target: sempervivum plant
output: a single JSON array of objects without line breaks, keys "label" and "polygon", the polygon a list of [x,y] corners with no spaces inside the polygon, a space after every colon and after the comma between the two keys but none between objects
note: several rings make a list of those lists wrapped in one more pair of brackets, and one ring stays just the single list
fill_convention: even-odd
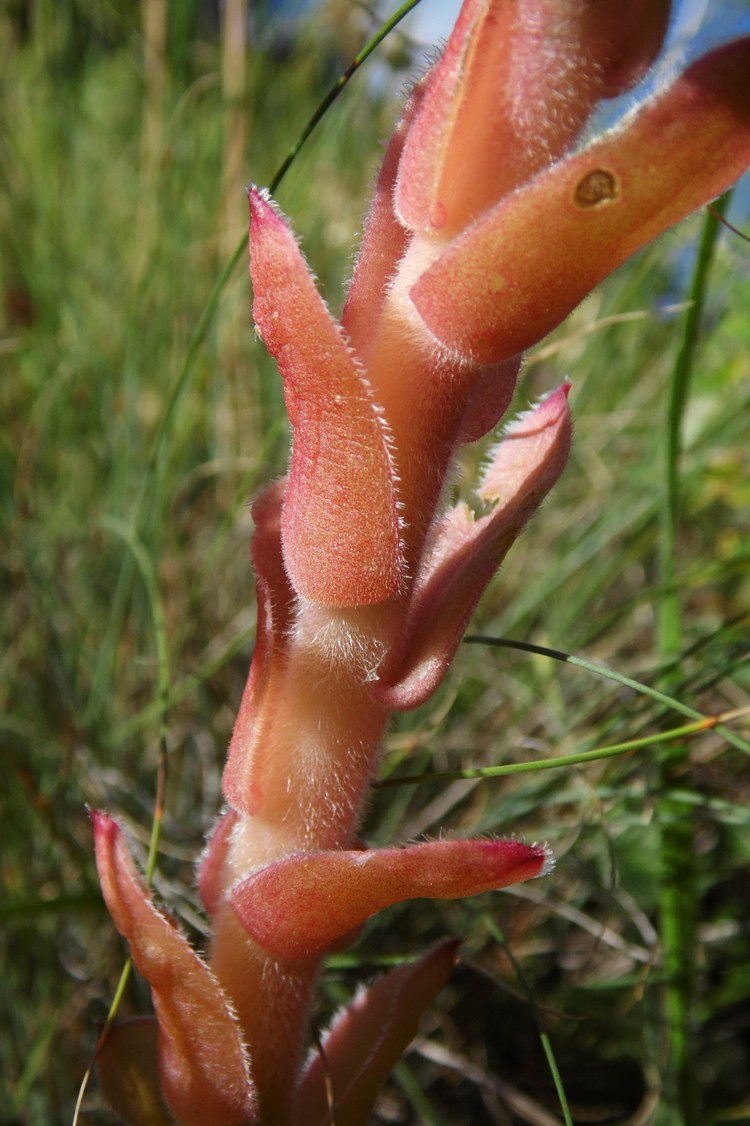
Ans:
[{"label": "sempervivum plant", "polygon": [[357,835],[369,786],[378,775],[383,735],[392,712],[420,706],[438,688],[479,598],[510,547],[563,470],[572,438],[566,385],[554,391],[529,413],[506,425],[477,487],[481,516],[462,503],[445,508],[446,483],[458,448],[492,431],[509,406],[524,351],[553,329],[595,285],[650,239],[723,190],[750,164],[750,40],[736,41],[707,55],[610,131],[580,148],[581,131],[600,100],[621,94],[641,79],[660,49],[669,16],[668,0],[466,0],[446,49],[414,89],[388,147],[340,323],[327,310],[286,219],[264,190],[250,189],[250,267],[255,325],[280,370],[293,441],[288,477],[269,486],[254,503],[253,563],[257,584],[258,618],[255,649],[224,772],[225,809],[208,842],[200,867],[200,891],[213,928],[207,950],[199,955],[151,898],[116,822],[103,812],[93,816],[100,881],[109,910],[152,994],[156,1016],[114,1027],[100,1059],[104,1088],[123,1117],[134,1123],[175,1122],[190,1126],[311,1126],[365,1124],[378,1088],[412,1037],[420,1016],[451,971],[456,947],[450,942],[377,981],[342,1013],[306,1064],[304,1052],[311,1000],[323,955],[354,938],[363,922],[386,905],[413,897],[463,897],[540,875],[550,867],[546,848],[513,840],[449,839],[369,851]]}]

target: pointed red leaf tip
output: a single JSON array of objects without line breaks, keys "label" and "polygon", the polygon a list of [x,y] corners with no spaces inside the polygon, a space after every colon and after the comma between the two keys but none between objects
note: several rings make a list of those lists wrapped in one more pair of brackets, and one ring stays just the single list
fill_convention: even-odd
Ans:
[{"label": "pointed red leaf tip", "polygon": [[233,887],[228,901],[252,939],[281,960],[313,959],[320,956],[339,938],[385,907],[412,898],[461,898],[541,875],[549,859],[544,847],[505,840],[451,840],[381,850],[298,853],[259,869]]},{"label": "pointed red leaf tip", "polygon": [[173,924],[152,905],[146,885],[137,872],[117,823],[103,812],[92,813],[97,865],[102,891],[115,926],[129,944],[134,964],[150,985],[159,1027],[158,1048],[161,1085],[165,1101],[181,1126],[232,1126],[253,1121],[255,1103],[246,1055],[239,1028],[231,1013],[229,1003],[215,978]]},{"label": "pointed red leaf tip", "polygon": [[419,1021],[439,990],[447,981],[456,963],[457,942],[449,941],[438,946],[418,961],[394,969],[361,992],[339,1016],[323,1039],[323,1052],[313,1052],[308,1066],[295,1092],[294,1126],[323,1126],[330,1122],[329,1087],[331,1092],[337,1126],[367,1126],[378,1091],[418,1031]]},{"label": "pointed red leaf tip", "polygon": [[365,377],[354,358],[342,333],[318,293],[313,279],[287,223],[254,187],[250,192],[250,271],[254,292],[253,313],[259,333],[278,364],[284,383],[285,404],[294,431],[290,475],[283,509],[282,539],[285,564],[296,593],[326,606],[358,606],[386,600],[399,593],[402,565],[395,477],[388,445],[388,431]]},{"label": "pointed red leaf tip", "polygon": [[583,151],[556,164],[490,210],[456,240],[417,281],[410,295],[426,326],[440,343],[476,363],[490,363],[525,350],[558,325],[592,288],[647,242],[726,189],[750,166],[750,39],[742,39],[720,48],[698,61],[671,87],[643,105],[637,113]]},{"label": "pointed red leaf tip", "polygon": [[621,92],[638,80],[657,54],[668,24],[670,0],[625,0],[617,5],[577,0],[465,0],[446,49],[434,68],[423,104],[407,139],[397,184],[396,208],[402,220],[411,230],[432,229],[443,235],[454,233],[569,149],[599,98]]},{"label": "pointed red leaf tip", "polygon": [[438,528],[417,580],[400,646],[393,649],[371,689],[378,701],[390,709],[407,710],[422,705],[438,687],[454,656],[473,610],[510,547],[563,471],[571,445],[571,421],[567,398],[570,385],[566,383],[510,426],[495,452],[478,491],[479,497],[494,508],[478,520],[464,503],[447,512]]}]

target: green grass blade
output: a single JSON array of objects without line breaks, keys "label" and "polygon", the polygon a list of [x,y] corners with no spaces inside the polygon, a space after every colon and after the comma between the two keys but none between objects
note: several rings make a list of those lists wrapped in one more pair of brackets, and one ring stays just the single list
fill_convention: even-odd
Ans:
[{"label": "green grass blade", "polygon": [[560,756],[533,761],[510,763],[492,767],[471,768],[452,771],[431,772],[385,779],[375,784],[378,788],[437,781],[441,782],[470,779],[485,779],[525,773],[532,773],[584,764],[622,755],[657,744],[667,744],[718,727],[717,717],[706,717],[701,720],[672,729],[610,745]]},{"label": "green grass blade", "polygon": [[274,176],[268,190],[274,194],[304,145],[327,111],[332,106],[354,75],[375,50],[405,17],[419,4],[422,0],[406,0],[389,19],[384,22],[376,34],[357,55],[350,65],[329,90],[303,129],[299,138],[290,150]]},{"label": "green grass blade", "polygon": [[[546,656],[552,659],[578,667],[590,673],[628,688],[661,704],[666,708],[677,712],[698,721],[708,719],[703,713],[683,703],[674,696],[625,675],[600,663],[596,663],[564,651],[517,640],[501,638],[484,635],[468,635],[463,639],[466,644],[480,644],[501,648],[508,648],[524,652]],[[750,754],[750,743],[720,723],[716,729],[726,741],[746,754]]]},{"label": "green grass blade", "polygon": [[561,1075],[550,1038],[546,1030],[530,985],[503,932],[491,916],[484,914],[482,918],[485,925],[494,938],[502,947],[512,965],[518,981],[529,1004],[538,1030],[540,1040],[560,1104],[566,1126],[574,1126]]},{"label": "green grass blade", "polygon": [[[680,740],[662,748],[659,755],[661,798],[656,809],[661,832],[662,875],[660,924],[666,979],[665,996],[668,1036],[663,1114],[672,1115],[676,1126],[700,1126],[703,1118],[692,1043],[696,988],[695,973],[697,878],[694,809],[681,801],[674,787],[684,788],[689,759],[689,745]],[[657,648],[664,663],[676,660],[683,646],[682,602],[677,563],[677,537],[681,506],[681,460],[685,416],[708,290],[709,276],[722,219],[732,194],[728,192],[706,213],[690,290],[690,305],[684,317],[682,336],[670,380],[664,440],[664,484],[660,515],[659,560],[662,595],[657,607]]]},{"label": "green grass blade", "polygon": [[136,564],[145,588],[152,621],[157,658],[157,696],[159,703],[159,745],[160,749],[156,797],[145,876],[148,885],[152,881],[157,859],[159,840],[162,825],[167,774],[167,740],[170,691],[170,665],[165,618],[158,587],[158,582],[153,562],[144,546],[131,527],[113,518],[103,519],[103,526],[121,538],[128,548]]}]

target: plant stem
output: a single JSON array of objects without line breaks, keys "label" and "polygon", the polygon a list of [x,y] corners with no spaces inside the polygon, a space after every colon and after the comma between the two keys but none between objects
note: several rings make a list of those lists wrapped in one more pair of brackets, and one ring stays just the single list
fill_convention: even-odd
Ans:
[{"label": "plant stem", "polygon": [[[695,993],[696,877],[694,803],[684,802],[677,790],[688,790],[689,742],[684,740],[660,745],[658,755],[660,788],[657,815],[661,830],[661,880],[660,925],[666,983],[664,1009],[668,1039],[663,1096],[663,1120],[683,1126],[700,1126],[702,1117],[692,1044]],[[676,544],[680,510],[682,431],[712,260],[721,219],[729,201],[729,192],[706,214],[690,291],[690,305],[685,315],[682,339],[671,376],[666,424],[663,497],[660,514],[659,585],[662,594],[657,609],[657,645],[663,664],[674,664],[683,646],[682,612],[677,570]],[[667,689],[675,687],[676,674]]]}]

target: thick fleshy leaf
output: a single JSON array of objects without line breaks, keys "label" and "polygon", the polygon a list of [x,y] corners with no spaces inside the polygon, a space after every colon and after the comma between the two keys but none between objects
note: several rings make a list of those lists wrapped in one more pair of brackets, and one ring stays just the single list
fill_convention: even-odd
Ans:
[{"label": "thick fleshy leaf", "polygon": [[388,444],[388,431],[369,386],[342,333],[318,293],[308,267],[285,221],[255,188],[251,190],[250,269],[254,292],[253,312],[258,331],[277,362],[284,381],[285,402],[294,433],[291,465],[282,518],[282,540],[285,564],[295,591],[304,598],[329,606],[354,606],[379,602],[397,595],[401,584],[402,565],[395,477]]},{"label": "thick fleshy leaf", "polygon": [[248,1064],[238,1024],[233,1018],[228,1000],[212,974],[169,919],[154,909],[145,883],[138,874],[117,823],[103,812],[92,813],[97,864],[102,891],[115,926],[129,944],[134,964],[150,985],[159,1027],[158,1049],[161,1084],[165,1101],[181,1126],[232,1126],[252,1122],[255,1104]]},{"label": "thick fleshy leaf", "polygon": [[[294,1126],[323,1126],[330,1121],[331,1108],[337,1126],[366,1126],[378,1091],[416,1034],[421,1017],[451,973],[456,962],[457,942],[442,943],[417,962],[398,967],[361,992],[339,1016],[323,1040],[324,1058],[315,1051],[295,1093]],[[328,1090],[329,1084],[334,1108],[329,1107]]]},{"label": "thick fleshy leaf", "polygon": [[158,1065],[158,1023],[155,1017],[140,1017],[115,1023],[111,1028],[104,1043],[97,1056],[97,1069],[100,1086],[109,1105],[128,1126],[175,1126],[175,1121],[165,1105],[162,1097]]},{"label": "thick fleshy leaf", "polygon": [[287,483],[280,481],[270,486],[254,503],[252,510],[255,527],[252,544],[252,560],[257,580],[257,620],[255,646],[249,674],[232,735],[222,781],[224,796],[234,809],[250,814],[257,814],[262,807],[267,760],[267,732],[274,721],[275,683],[283,673],[295,600],[283,563],[281,544],[281,509]]},{"label": "thick fleshy leaf", "polygon": [[367,219],[358,257],[341,318],[342,325],[359,359],[366,364],[368,360],[369,345],[378,326],[378,320],[395,270],[408,245],[409,235],[395,215],[393,197],[396,176],[405,138],[424,93],[429,79],[429,74],[412,92],[396,129],[388,145],[377,181],[374,196]]},{"label": "thick fleshy leaf", "polygon": [[398,848],[358,851],[299,852],[259,869],[233,887],[228,901],[252,939],[280,959],[311,959],[320,956],[339,938],[387,906],[412,898],[459,898],[502,887],[541,874],[547,860],[545,848],[504,840],[446,840]]},{"label": "thick fleshy leaf", "polygon": [[478,520],[463,503],[446,514],[416,585],[400,650],[395,649],[371,689],[378,700],[390,708],[401,710],[419,706],[435,691],[447,670],[478,601],[511,545],[563,471],[570,447],[571,427],[566,384],[513,425],[500,443],[478,491],[481,500],[496,507]]},{"label": "thick fleshy leaf", "polygon": [[406,143],[398,179],[396,205],[401,219],[411,229],[433,229],[442,235],[464,228],[475,217],[564,153],[577,136],[599,97],[623,91],[638,79],[656,55],[668,23],[670,0],[624,0],[616,5],[582,0],[466,0],[445,50],[431,76],[430,85]]},{"label": "thick fleshy leaf", "polygon": [[447,249],[413,286],[410,297],[431,333],[443,345],[478,363],[492,363],[522,351],[546,335],[603,279],[643,245],[728,187],[750,164],[750,38],[721,47],[692,66],[670,89],[644,104],[638,113],[583,151],[553,166],[486,214]]}]

